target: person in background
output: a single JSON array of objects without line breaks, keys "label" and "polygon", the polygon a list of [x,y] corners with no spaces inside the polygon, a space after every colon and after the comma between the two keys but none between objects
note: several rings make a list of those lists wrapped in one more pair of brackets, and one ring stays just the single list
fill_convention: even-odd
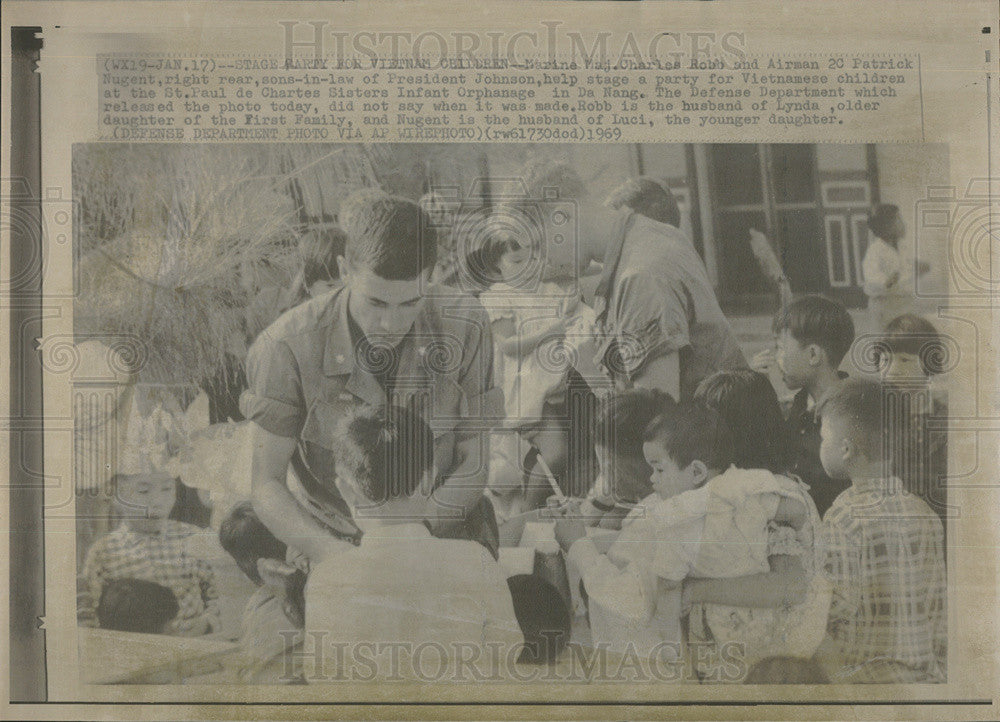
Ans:
[{"label": "person in background", "polygon": [[825,470],[831,477],[848,479],[851,486],[838,497],[825,515],[823,523],[827,560],[825,572],[834,588],[825,641],[816,655],[832,682],[905,683],[945,682],[946,676],[946,575],[941,521],[920,498],[906,491],[898,479],[886,473],[887,455],[884,417],[885,389],[874,381],[848,379],[832,390],[823,404],[820,455]]},{"label": "person in background", "polygon": [[299,247],[303,262],[302,275],[302,285],[305,295],[302,301],[320,296],[332,290],[339,282],[339,273],[336,259],[345,253],[346,236],[342,228],[336,227],[310,231],[300,239]]},{"label": "person in background", "polygon": [[946,481],[947,477],[947,394],[935,383],[944,369],[943,364],[949,352],[940,334],[929,320],[913,314],[905,314],[890,321],[877,345],[882,376],[894,414],[894,422],[888,430],[892,437],[892,473],[899,477],[907,490],[924,500],[939,516],[946,528],[948,512]]},{"label": "person in background", "polygon": [[820,419],[818,411],[827,392],[846,374],[838,370],[854,339],[855,333],[853,321],[843,304],[817,295],[809,295],[797,299],[775,316],[773,327],[776,340],[776,350],[765,350],[753,358],[752,366],[756,370],[767,374],[775,364],[779,368],[785,385],[796,392],[787,416],[787,433],[794,448],[794,462],[788,470],[801,478],[809,487],[818,512],[823,515],[840,493],[847,488],[847,481],[830,478],[824,471],[819,458],[820,436]]},{"label": "person in background", "polygon": [[169,634],[171,624],[177,616],[179,609],[178,601],[173,592],[165,586],[147,580],[130,578],[110,579],[104,584],[96,610],[97,619],[100,629],[151,634]]},{"label": "person in background", "polygon": [[630,179],[614,190],[605,203],[610,207],[616,209],[626,206],[639,214],[658,222],[679,228],[681,224],[681,214],[676,198],[664,182],[649,176],[641,176],[634,179]]},{"label": "person in background", "polygon": [[505,422],[492,436],[489,487],[498,517],[502,520],[539,506],[552,489],[540,470],[528,468],[525,443],[535,448],[559,484],[566,488],[567,432],[565,427],[567,383],[570,367],[566,358],[575,343],[594,334],[594,312],[581,299],[575,285],[541,280],[544,267],[543,247],[538,238],[512,234],[498,229],[493,231],[478,252],[479,274],[491,284],[478,298],[490,317],[494,343],[494,370],[502,382],[505,405]]},{"label": "person in background", "polygon": [[431,276],[432,283],[448,286],[457,285],[458,271],[460,260],[457,254],[455,235],[453,231],[456,212],[461,204],[455,199],[450,199],[440,192],[432,190],[422,195],[417,204],[425,213],[436,234],[438,245],[438,258]]},{"label": "person in background", "polygon": [[[862,262],[862,270],[864,281],[864,291],[868,298],[871,329],[876,332],[882,331],[890,320],[912,308],[914,301],[914,269],[901,258],[899,244],[906,232],[906,226],[898,207],[890,204],[881,204],[869,215],[868,228],[875,238],[869,245]],[[917,270],[920,274],[928,270],[926,264],[920,263]]]},{"label": "person in background", "polygon": [[703,262],[689,239],[676,227],[639,214],[627,207],[613,209],[590,197],[577,173],[565,163],[533,161],[521,172],[532,198],[549,198],[555,189],[559,200],[569,203],[571,218],[557,227],[545,227],[546,238],[560,238],[567,228],[576,228],[574,258],[580,266],[603,259],[603,272],[595,294],[594,306],[602,332],[598,359],[618,386],[656,388],[677,399],[689,399],[698,383],[714,371],[747,366],[742,351],[728,322],[722,312]]},{"label": "person in background", "polygon": [[82,624],[94,624],[96,606],[106,583],[113,579],[131,578],[154,582],[170,589],[180,608],[168,632],[181,636],[199,636],[221,628],[214,572],[205,560],[192,556],[188,550],[189,538],[200,531],[196,526],[168,519],[178,497],[176,480],[162,471],[137,474],[116,474],[112,479],[115,503],[123,523],[118,528],[97,540],[88,551],[82,574],[88,594],[81,595],[78,615]]}]

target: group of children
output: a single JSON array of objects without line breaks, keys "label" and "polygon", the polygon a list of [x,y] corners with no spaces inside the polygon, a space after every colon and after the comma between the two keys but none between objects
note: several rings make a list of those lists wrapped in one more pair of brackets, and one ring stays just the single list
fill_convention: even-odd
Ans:
[{"label": "group of children", "polygon": [[[649,389],[614,390],[603,399],[590,432],[599,473],[588,496],[564,503],[554,531],[571,564],[579,571],[594,645],[609,652],[683,660],[699,681],[789,681],[804,669],[817,669],[814,681],[944,681],[945,671],[944,451],[940,436],[929,442],[926,419],[944,413],[927,389],[934,373],[934,327],[917,315],[894,318],[880,344],[882,382],[846,377],[840,368],[855,339],[853,320],[841,303],[808,295],[787,304],[774,321],[775,347],[756,356],[749,369],[722,371],[704,378],[690,400]],[[322,630],[343,644],[383,638],[402,644],[537,644],[531,659],[552,661],[555,647],[539,653],[539,642],[570,633],[566,600],[538,580],[506,579],[491,549],[474,541],[436,538],[420,520],[436,477],[429,421],[407,408],[363,406],[343,419],[330,441],[341,491],[364,542],[304,563],[266,528],[248,501],[231,509],[220,527],[220,542],[256,589],[244,609],[245,680],[259,680],[263,668],[303,640],[295,630]],[[491,435],[489,497],[501,522],[542,503],[550,486],[531,487],[526,450],[531,447],[545,472],[566,462],[564,407],[566,376],[588,357],[597,319],[575,286],[546,267],[542,240],[496,231],[475,255],[484,286],[479,296],[492,324],[496,374],[504,391],[506,421]],[[170,519],[178,484],[166,474],[116,475],[115,496],[123,524],[90,548],[82,574],[80,621],[112,630],[196,636],[222,629],[212,567],[189,548],[196,527]],[[306,295],[322,295],[335,280],[340,233],[307,242],[301,286]],[[785,413],[766,374],[775,371],[796,394]],[[645,209],[676,226],[677,206]],[[619,532],[605,550],[588,527]]]},{"label": "group of children", "polygon": [[[799,390],[786,419],[767,375],[751,370],[720,372],[702,381],[692,401],[680,403],[650,390],[625,391],[606,400],[595,430],[602,472],[591,498],[568,507],[574,512],[556,523],[556,535],[583,579],[594,643],[624,653],[677,655],[685,638],[693,672],[703,681],[787,681],[806,668],[816,670],[814,682],[937,682],[945,680],[946,610],[943,503],[934,509],[925,501],[944,501],[940,481],[926,478],[939,465],[900,465],[899,443],[916,457],[928,454],[927,441],[891,429],[895,423],[912,431],[918,422],[888,415],[900,382],[906,391],[918,390],[936,370],[908,359],[933,340],[931,325],[916,316],[896,319],[881,343],[883,380],[849,378],[837,371],[853,340],[853,323],[840,303],[810,295],[794,302],[775,319],[777,350],[754,359],[761,368],[776,362],[788,387]],[[587,525],[622,529],[605,554],[585,531]],[[642,485],[644,465],[650,481]]]}]

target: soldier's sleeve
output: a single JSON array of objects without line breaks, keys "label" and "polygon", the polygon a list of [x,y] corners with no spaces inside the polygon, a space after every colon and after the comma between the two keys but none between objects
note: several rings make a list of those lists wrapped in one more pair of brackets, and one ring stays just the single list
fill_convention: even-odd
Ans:
[{"label": "soldier's sleeve", "polygon": [[286,342],[270,337],[266,332],[257,339],[250,350],[247,361],[247,370],[249,386],[241,401],[241,406],[245,416],[267,431],[280,437],[293,438],[298,436],[305,422],[306,412],[299,370],[294,355]]}]

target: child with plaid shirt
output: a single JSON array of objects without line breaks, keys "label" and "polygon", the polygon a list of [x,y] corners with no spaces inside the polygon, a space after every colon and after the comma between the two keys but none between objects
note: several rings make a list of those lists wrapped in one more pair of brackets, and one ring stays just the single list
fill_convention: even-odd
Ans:
[{"label": "child with plaid shirt", "polygon": [[128,578],[155,582],[171,590],[176,597],[179,609],[176,617],[165,631],[176,636],[199,636],[221,628],[213,570],[205,560],[192,556],[188,550],[189,538],[200,530],[196,526],[168,519],[176,500],[176,481],[164,472],[143,474],[119,474],[114,477],[116,504],[123,518],[121,526],[98,540],[89,549],[82,573],[86,589],[80,600],[78,614],[81,624],[95,625],[95,610],[104,586],[111,581]]},{"label": "child with plaid shirt", "polygon": [[898,478],[886,474],[888,462],[883,443],[883,389],[872,381],[852,380],[842,382],[823,403],[820,456],[825,470],[833,477],[851,479],[851,486],[836,499],[823,520],[827,554],[826,573],[834,588],[827,629],[828,636],[817,655],[833,682],[906,683],[944,682],[946,646],[946,578],[941,521],[919,497],[906,491]]}]

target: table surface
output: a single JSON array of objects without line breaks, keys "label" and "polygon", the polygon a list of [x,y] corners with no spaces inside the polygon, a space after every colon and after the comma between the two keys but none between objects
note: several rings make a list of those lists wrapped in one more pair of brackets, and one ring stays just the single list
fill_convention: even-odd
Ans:
[{"label": "table surface", "polygon": [[105,684],[137,682],[148,676],[166,680],[177,677],[179,681],[190,674],[206,668],[204,664],[239,650],[239,643],[210,637],[183,637],[125,632],[80,627],[78,637],[81,681],[88,684]]}]

